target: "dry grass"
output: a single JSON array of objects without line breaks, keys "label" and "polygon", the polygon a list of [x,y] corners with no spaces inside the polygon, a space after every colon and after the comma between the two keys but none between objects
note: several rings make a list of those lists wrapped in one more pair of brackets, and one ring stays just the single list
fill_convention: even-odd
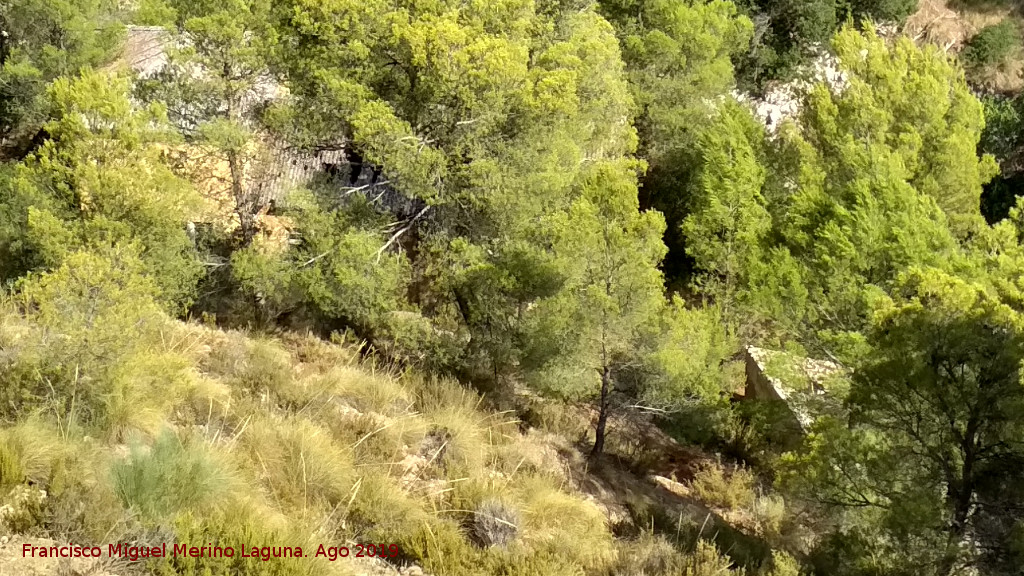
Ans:
[{"label": "dry grass", "polygon": [[[420,565],[428,574],[459,576],[499,573],[509,576],[563,576],[613,572],[621,553],[609,529],[605,510],[576,493],[562,453],[574,451],[571,442],[550,432],[521,433],[514,414],[484,411],[480,397],[453,381],[400,374],[360,362],[352,349],[300,335],[254,339],[241,332],[223,333],[203,326],[182,324],[166,336],[168,350],[186,361],[187,390],[169,396],[152,422],[170,431],[165,434],[135,434],[130,448],[95,430],[76,430],[61,437],[52,421],[27,422],[0,432],[0,484],[17,484],[30,477],[41,486],[63,487],[45,513],[60,520],[62,534],[147,541],[170,529],[178,540],[274,542],[393,543],[400,547],[402,560]],[[279,565],[278,575],[301,576],[336,573],[351,565],[310,560]],[[228,568],[211,562],[152,566],[159,573],[226,575]],[[653,574],[709,574],[710,554],[704,560],[674,555],[682,572],[649,572]],[[262,575],[272,562],[235,568]],[[88,461],[66,459],[72,448],[91,454]],[[153,371],[149,386],[160,387],[160,371]],[[89,451],[81,447],[86,433],[92,438]]]},{"label": "dry grass", "polygon": [[[966,42],[984,28],[1010,18],[1016,20],[1019,25],[1024,25],[1024,15],[1014,2],[1004,1],[990,1],[920,0],[917,12],[909,18],[903,31],[916,41],[936,45],[950,53],[957,53],[963,48]],[[974,81],[988,89],[1000,92],[1016,92],[1024,88],[1024,54],[1020,50],[1011,56],[1006,65],[982,71]]]},{"label": "dry grass", "polygon": [[728,470],[719,462],[710,461],[700,465],[691,484],[691,489],[703,502],[711,506],[726,509],[748,508],[753,505],[756,496],[754,476],[749,470],[739,467]]}]

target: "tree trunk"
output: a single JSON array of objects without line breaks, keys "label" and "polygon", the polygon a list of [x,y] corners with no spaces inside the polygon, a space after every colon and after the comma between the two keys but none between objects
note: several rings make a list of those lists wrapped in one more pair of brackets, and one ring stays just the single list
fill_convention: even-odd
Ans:
[{"label": "tree trunk", "polygon": [[965,526],[954,521],[948,532],[947,546],[944,554],[940,562],[938,572],[939,576],[953,576],[960,553],[960,547],[963,541],[965,532]]},{"label": "tree trunk", "polygon": [[950,504],[953,512],[947,532],[947,542],[946,553],[941,562],[939,574],[943,576],[950,576],[954,571],[965,536],[973,505],[975,488],[974,473],[976,458],[974,447],[974,425],[969,422],[967,437],[964,441],[964,463],[959,478],[951,479],[950,484],[947,488],[947,500]]},{"label": "tree trunk", "polygon": [[242,246],[246,247],[251,243],[256,234],[257,220],[256,210],[258,207],[253,205],[252,199],[247,197],[244,187],[241,160],[237,151],[231,150],[227,154],[230,173],[232,194],[234,198],[237,214],[239,218],[240,230],[242,238]]},{"label": "tree trunk", "polygon": [[604,366],[601,381],[602,381],[598,422],[596,428],[596,434],[595,443],[590,454],[591,459],[597,458],[603,453],[604,449],[606,430],[609,408],[609,397],[611,389],[611,379],[609,366]]}]

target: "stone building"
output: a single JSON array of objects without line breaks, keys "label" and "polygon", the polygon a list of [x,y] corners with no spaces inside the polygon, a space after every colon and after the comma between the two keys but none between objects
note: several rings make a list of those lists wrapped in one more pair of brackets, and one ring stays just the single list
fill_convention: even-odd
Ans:
[{"label": "stone building", "polygon": [[840,390],[830,390],[845,380],[848,372],[844,367],[834,362],[800,357],[789,353],[748,346],[745,351],[746,382],[744,399],[777,402],[784,405],[801,430],[805,430],[811,423],[815,414],[830,400],[838,400]]}]

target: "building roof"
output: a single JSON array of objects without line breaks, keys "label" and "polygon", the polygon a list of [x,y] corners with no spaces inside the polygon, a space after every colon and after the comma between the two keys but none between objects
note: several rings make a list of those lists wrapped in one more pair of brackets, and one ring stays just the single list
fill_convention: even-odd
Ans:
[{"label": "building roof", "polygon": [[150,77],[162,70],[169,63],[168,50],[174,43],[174,38],[166,28],[157,26],[128,26],[124,44],[115,64],[122,64],[143,77]]},{"label": "building roof", "polygon": [[837,362],[812,359],[781,351],[764,349],[751,346],[746,348],[747,378],[745,397],[749,398],[784,402],[801,428],[805,430],[813,421],[813,417],[841,399],[842,392],[831,389],[834,383],[845,378],[849,371]]}]

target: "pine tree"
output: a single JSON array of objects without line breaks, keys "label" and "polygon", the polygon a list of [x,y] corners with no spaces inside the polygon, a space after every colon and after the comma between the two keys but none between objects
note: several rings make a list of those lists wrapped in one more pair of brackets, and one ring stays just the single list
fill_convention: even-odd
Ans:
[{"label": "pine tree", "polygon": [[4,276],[10,279],[31,271],[57,268],[69,254],[81,249],[104,249],[117,245],[132,246],[160,289],[163,302],[175,310],[191,298],[201,271],[185,225],[196,211],[197,196],[189,184],[173,174],[166,161],[164,142],[174,139],[160,105],[136,111],[128,98],[129,82],[124,78],[91,71],[77,78],[62,78],[53,83],[48,95],[52,103],[51,120],[44,126],[49,138],[33,154],[14,167],[10,177],[0,189],[0,210],[4,216],[0,232]]},{"label": "pine tree", "polygon": [[626,162],[604,162],[593,167],[581,183],[581,195],[559,225],[555,251],[569,275],[562,293],[538,303],[531,311],[529,339],[532,379],[540,388],[561,396],[598,397],[598,417],[591,457],[600,456],[604,449],[608,422],[617,378],[623,371],[640,366],[643,362],[641,345],[664,304],[661,275],[656,266],[666,252],[660,237],[664,230],[664,219],[657,211],[640,212],[637,205],[635,176]]}]

